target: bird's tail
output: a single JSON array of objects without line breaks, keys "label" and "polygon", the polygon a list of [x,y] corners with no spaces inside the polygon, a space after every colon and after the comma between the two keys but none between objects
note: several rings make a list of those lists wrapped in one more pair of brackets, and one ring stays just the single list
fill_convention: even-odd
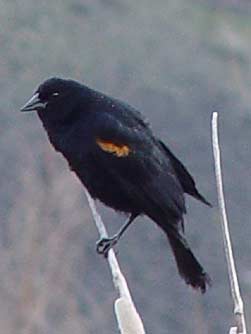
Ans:
[{"label": "bird's tail", "polygon": [[193,254],[188,244],[183,236],[174,228],[170,228],[166,229],[165,227],[165,231],[168,237],[171,247],[172,248],[177,265],[180,274],[187,284],[191,285],[194,289],[200,289],[203,294],[206,290],[208,284],[209,286],[211,282],[209,275],[204,271],[202,267]]}]

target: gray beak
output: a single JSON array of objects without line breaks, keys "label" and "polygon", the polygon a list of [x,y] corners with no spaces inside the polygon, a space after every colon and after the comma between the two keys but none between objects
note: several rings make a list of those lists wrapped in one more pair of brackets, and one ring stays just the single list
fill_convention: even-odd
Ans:
[{"label": "gray beak", "polygon": [[35,93],[30,99],[20,110],[21,112],[36,111],[42,110],[46,108],[47,102],[42,102],[39,97],[39,94],[37,93]]}]

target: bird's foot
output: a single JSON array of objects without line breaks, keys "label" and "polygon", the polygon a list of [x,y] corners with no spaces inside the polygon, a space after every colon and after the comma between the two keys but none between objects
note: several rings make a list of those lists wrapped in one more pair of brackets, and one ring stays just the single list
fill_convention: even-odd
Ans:
[{"label": "bird's foot", "polygon": [[101,238],[101,239],[97,241],[96,246],[96,250],[98,254],[102,254],[106,258],[108,257],[108,253],[111,248],[118,242],[118,237],[116,236],[109,238]]}]

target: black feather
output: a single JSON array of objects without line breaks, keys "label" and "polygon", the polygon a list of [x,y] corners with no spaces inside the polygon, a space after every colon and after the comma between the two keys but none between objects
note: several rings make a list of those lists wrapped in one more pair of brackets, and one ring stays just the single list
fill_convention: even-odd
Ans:
[{"label": "black feather", "polygon": [[[209,281],[208,277],[192,253],[182,233],[183,225],[183,217],[186,212],[184,193],[187,193],[208,205],[211,205],[197,190],[193,178],[184,166],[163,143],[156,138],[140,113],[132,107],[118,100],[96,91],[75,81],[52,78],[41,84],[36,92],[36,106],[34,105],[52,144],[67,160],[71,168],[87,188],[92,197],[117,210],[126,213],[131,216],[130,224],[136,216],[144,214],[150,217],[166,234],[170,242],[180,274],[188,284],[204,292]],[[24,106],[23,111],[32,110],[32,105],[28,103]]]}]

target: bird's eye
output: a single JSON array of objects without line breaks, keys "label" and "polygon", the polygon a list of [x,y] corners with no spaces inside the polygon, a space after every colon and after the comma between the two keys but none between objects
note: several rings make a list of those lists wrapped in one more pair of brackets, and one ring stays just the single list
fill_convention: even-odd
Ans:
[{"label": "bird's eye", "polygon": [[54,92],[52,95],[53,97],[57,97],[59,94],[58,92]]}]

